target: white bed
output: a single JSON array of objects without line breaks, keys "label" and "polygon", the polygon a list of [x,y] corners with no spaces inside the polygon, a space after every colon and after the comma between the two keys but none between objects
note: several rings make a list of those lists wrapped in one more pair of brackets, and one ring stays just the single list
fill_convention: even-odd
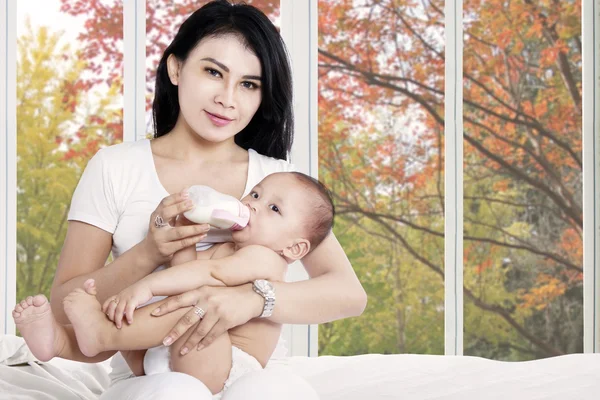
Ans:
[{"label": "white bed", "polygon": [[[272,361],[268,368],[287,369],[296,373],[308,380],[319,394],[322,400],[431,399],[569,399],[600,399],[600,354],[578,354],[528,362],[512,363],[493,361],[475,357],[430,356],[426,355],[367,355],[351,357],[321,357],[317,358],[293,357]],[[41,365],[36,363],[21,338],[13,336],[0,336],[0,399],[20,400],[31,399],[96,399],[109,383],[107,362],[95,365],[78,363],[59,359]]]}]

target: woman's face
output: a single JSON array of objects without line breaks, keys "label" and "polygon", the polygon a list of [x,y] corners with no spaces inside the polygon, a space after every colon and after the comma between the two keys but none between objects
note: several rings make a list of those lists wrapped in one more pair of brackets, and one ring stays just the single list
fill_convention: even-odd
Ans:
[{"label": "woman's face", "polygon": [[180,107],[179,123],[183,122],[195,133],[205,140],[216,143],[230,139],[246,127],[260,106],[261,100],[261,66],[258,57],[245,46],[238,36],[231,34],[222,36],[204,38],[191,52],[183,64],[172,55],[168,58],[168,65],[171,82],[178,87],[178,95]]}]

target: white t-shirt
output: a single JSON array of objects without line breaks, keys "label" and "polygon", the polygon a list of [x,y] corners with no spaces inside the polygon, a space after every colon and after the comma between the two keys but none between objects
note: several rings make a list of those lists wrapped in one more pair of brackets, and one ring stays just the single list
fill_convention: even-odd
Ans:
[{"label": "white t-shirt", "polygon": [[[112,254],[115,259],[144,239],[147,233],[151,214],[163,198],[170,195],[160,182],[156,171],[149,139],[122,143],[101,149],[90,159],[73,195],[68,219],[85,222],[113,234]],[[278,172],[295,171],[294,166],[286,161],[264,156],[250,148],[247,182],[242,197],[246,196],[252,188],[268,175]],[[111,375],[114,380],[130,376],[132,372],[118,353],[111,362],[113,369]],[[231,235],[226,231],[215,231],[211,230],[203,243],[227,242]],[[286,355],[284,346],[281,339],[274,354],[281,356]]]}]

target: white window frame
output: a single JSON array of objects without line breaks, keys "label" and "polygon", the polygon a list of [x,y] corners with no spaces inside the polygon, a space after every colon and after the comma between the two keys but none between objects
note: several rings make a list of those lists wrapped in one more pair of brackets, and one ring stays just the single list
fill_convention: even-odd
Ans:
[{"label": "white window frame", "polygon": [[463,47],[462,0],[445,1],[445,35],[446,39],[445,78],[445,178],[445,234],[444,238],[445,252],[444,274],[445,306],[445,355],[463,355],[463,195],[463,99],[462,88],[463,70],[462,61]]},{"label": "white window frame", "polygon": [[600,1],[596,0],[588,1],[584,0],[582,8],[582,44],[583,58],[582,62],[583,114],[583,142],[582,146],[583,168],[583,204],[584,222],[583,226],[584,270],[583,274],[584,288],[584,353],[600,353],[600,82],[600,16]]},{"label": "white window frame", "polygon": [[133,141],[145,138],[145,103],[146,71],[146,0],[141,0],[123,1],[123,19],[124,25],[123,29],[124,55],[123,69],[124,99],[123,122],[123,142]]},{"label": "white window frame", "polygon": [[[318,179],[318,145],[317,62],[318,50],[317,21],[317,0],[280,0],[281,32],[290,56],[293,76],[294,110],[295,123],[294,130],[295,134],[290,161],[295,164],[297,170]],[[289,355],[310,356],[317,356],[318,348],[318,325],[285,325],[284,330],[284,336],[286,340]],[[287,277],[287,281],[296,281],[308,279],[308,275],[298,261],[290,267]]]},{"label": "white window frame", "polygon": [[9,0],[0,0],[0,289],[0,332],[15,334],[15,327],[10,311],[14,308],[16,301],[16,171],[16,37],[16,2]]},{"label": "white window frame", "polygon": [[[446,161],[446,210],[456,210],[446,215],[445,228],[445,355],[463,355],[463,267],[462,263],[463,235],[463,187],[462,68],[462,0],[446,0],[446,95],[445,99]],[[583,85],[583,134],[584,280],[584,353],[600,352],[600,16],[600,0],[582,1]],[[0,0],[0,104],[0,289],[0,332],[15,334],[15,328],[10,313],[16,302],[16,78],[16,1]],[[317,15],[318,0],[281,0],[281,31],[291,57],[294,82],[295,139],[291,159],[299,171],[318,178],[317,61],[318,56]],[[146,43],[145,26],[145,0],[124,1],[124,141],[138,140],[145,137],[145,47]],[[284,329],[291,355],[316,356],[318,349],[318,325],[291,325]],[[288,279],[294,281],[308,278],[300,265],[292,265]]]}]

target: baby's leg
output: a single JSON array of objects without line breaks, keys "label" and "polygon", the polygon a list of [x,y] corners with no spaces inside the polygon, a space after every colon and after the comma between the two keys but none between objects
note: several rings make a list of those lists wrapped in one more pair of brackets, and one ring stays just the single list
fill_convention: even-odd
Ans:
[{"label": "baby's leg", "polygon": [[13,317],[17,327],[34,356],[39,360],[45,362],[55,357],[59,357],[77,361],[94,363],[104,361],[114,354],[114,351],[101,353],[91,358],[84,355],[79,348],[72,326],[61,326],[55,319],[50,308],[50,304],[45,296],[40,294],[34,297],[29,297],[17,304],[13,312]]},{"label": "baby's leg", "polygon": [[183,357],[176,349],[181,347],[193,332],[192,328],[189,331],[177,340],[173,346],[170,358],[171,362],[171,369],[176,372],[186,373],[199,379],[215,394],[221,391],[231,369],[232,363],[232,352],[230,336],[227,332],[218,337],[210,346],[206,347],[199,351],[193,349]]},{"label": "baby's leg", "polygon": [[168,300],[166,299],[134,311],[134,323],[130,325],[124,324],[120,330],[111,322],[101,310],[101,305],[95,296],[95,290],[88,293],[81,289],[76,289],[64,298],[64,309],[74,329],[81,352],[88,357],[92,357],[102,352],[113,350],[143,350],[160,345],[169,332],[178,321],[191,307],[186,307],[160,317],[155,317],[151,315],[152,310]]},{"label": "baby's leg", "polygon": [[127,363],[129,367],[135,376],[140,376],[145,375],[144,366],[144,358],[146,354],[147,350],[125,350],[120,352]]}]

